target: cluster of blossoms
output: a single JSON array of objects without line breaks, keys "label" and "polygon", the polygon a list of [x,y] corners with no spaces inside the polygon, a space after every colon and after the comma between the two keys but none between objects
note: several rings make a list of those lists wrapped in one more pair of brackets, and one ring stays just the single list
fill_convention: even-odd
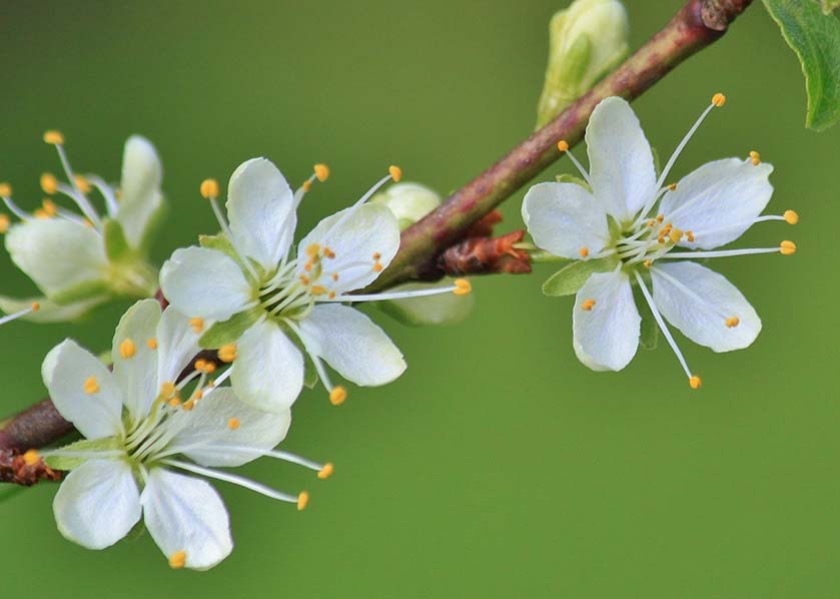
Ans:
[{"label": "cluster of blossoms", "polygon": [[[438,206],[441,198],[423,186],[402,183],[380,192],[385,183],[401,180],[401,170],[394,166],[351,206],[326,218],[294,245],[298,207],[316,181],[326,181],[330,170],[321,163],[295,192],[272,161],[258,157],[240,165],[230,178],[223,212],[218,182],[208,178],[199,188],[219,221],[220,233],[199,238],[199,245],[176,250],[160,269],[159,283],[167,308],[156,299],[142,299],[127,310],[116,329],[110,359],[104,362],[68,339],[53,349],[43,361],[42,374],[56,408],[84,438],[61,448],[27,452],[24,460],[69,471],[53,502],[58,528],[65,537],[91,549],[104,549],[124,537],[141,519],[173,568],[208,569],[224,559],[233,547],[225,505],[206,478],[232,483],[304,509],[308,493],[287,494],[225,470],[266,456],[315,470],[321,479],[329,477],[334,468],[278,449],[291,423],[291,408],[305,386],[321,382],[335,406],[346,401],[347,388],[332,382],[327,366],[358,386],[384,385],[400,376],[407,367],[402,354],[380,327],[354,305],[378,300],[407,315],[406,300],[421,298],[430,323],[444,321],[443,312],[463,314],[470,283],[460,278],[433,285],[405,285],[383,293],[364,293],[397,255],[401,230]],[[580,170],[582,181],[537,184],[528,191],[521,212],[536,245],[553,258],[571,262],[544,283],[547,295],[577,295],[573,313],[574,349],[580,360],[594,370],[621,370],[633,359],[640,342],[642,319],[633,296],[637,288],[694,389],[702,384],[677,347],[666,320],[695,342],[720,352],[748,347],[758,335],[762,323],[751,305],[726,278],[690,260],[773,252],[789,255],[797,248],[788,240],[773,248],[715,250],[737,239],[754,223],[771,220],[797,223],[797,213],[760,216],[772,195],[771,168],[753,151],[746,160],[731,158],[705,164],[675,184],[663,185],[678,156],[708,113],[726,100],[718,93],[657,175],[652,151],[628,103],[609,97],[595,108],[586,133],[590,171],[583,170],[564,141],[558,144]],[[12,260],[36,283],[45,296],[26,300],[0,299],[0,306],[16,306],[0,323],[19,317],[70,320],[112,297],[154,297],[159,273],[145,261],[151,232],[162,209],[161,166],[152,144],[137,135],[126,142],[121,185],[116,189],[94,175],[76,176],[67,159],[59,132],[47,132],[45,140],[56,147],[69,183],[61,183],[48,172],[40,179],[44,193],[69,197],[80,215],[48,199],[31,215],[13,202],[9,185],[0,185],[0,195],[19,223],[0,218]],[[95,188],[107,211],[100,216],[90,200]]]},{"label": "cluster of blossoms", "polygon": [[[330,171],[322,163],[295,193],[272,162],[258,157],[242,164],[230,178],[225,216],[218,202],[219,184],[207,179],[199,188],[218,218],[221,234],[200,237],[201,246],[177,250],[161,269],[160,285],[169,305],[164,310],[157,299],[141,299],[126,312],[116,329],[110,359],[104,362],[68,339],[53,349],[43,361],[43,377],[57,411],[85,438],[60,448],[26,452],[24,461],[33,464],[42,459],[51,467],[69,472],[54,499],[54,514],[63,536],[90,549],[103,549],[122,539],[141,519],[173,568],[207,569],[219,563],[233,550],[228,515],[219,494],[202,478],[230,482],[304,509],[308,493],[286,494],[225,470],[267,456],[314,469],[322,480],[332,475],[333,468],[275,448],[284,438],[291,422],[291,407],[305,383],[313,387],[320,379],[336,406],[347,398],[345,387],[332,384],[325,363],[356,385],[381,385],[396,379],[407,368],[403,356],[380,327],[348,303],[466,296],[471,290],[467,280],[372,295],[358,292],[374,281],[395,256],[405,219],[416,221],[440,202],[435,194],[407,183],[372,200],[379,188],[402,175],[395,166],[351,207],[325,219],[293,248],[298,206],[315,181],[326,181]],[[5,204],[22,222],[12,225],[6,216],[0,221],[12,259],[42,290],[45,296],[28,300],[3,299],[3,306],[28,304],[1,319],[0,323],[21,317],[55,321],[73,319],[110,298],[156,295],[158,272],[144,261],[152,227],[162,207],[160,162],[150,142],[135,135],[126,142],[122,182],[117,190],[95,175],[75,175],[68,162],[60,133],[48,131],[44,140],[56,147],[70,183],[61,183],[49,172],[40,178],[44,193],[68,196],[82,214],[76,214],[48,199],[31,215],[12,201],[10,185],[0,188]],[[107,214],[100,217],[89,198],[94,187],[103,199]],[[403,202],[419,190],[425,194],[420,202]]]},{"label": "cluster of blossoms", "polygon": [[725,103],[725,96],[717,93],[657,176],[653,154],[634,113],[623,98],[606,98],[595,108],[586,131],[589,172],[573,157],[566,142],[559,142],[558,149],[568,154],[584,179],[580,182],[541,183],[529,189],[522,207],[522,216],[537,246],[560,258],[574,261],[544,283],[546,295],[576,295],[573,317],[574,350],[581,362],[595,370],[621,370],[633,359],[639,345],[641,317],[633,297],[633,286],[637,285],[659,328],[676,355],[693,389],[700,388],[701,378],[690,370],[664,320],[668,321],[690,339],[719,353],[744,348],[756,339],[762,324],[753,307],[725,277],[691,260],[769,253],[794,254],[797,246],[788,240],[773,248],[714,250],[739,238],[754,223],[773,220],[796,224],[799,215],[789,209],[782,215],[761,215],[774,191],[768,180],[773,169],[753,150],[747,159],[729,158],[707,163],[670,186],[664,184],[677,158],[708,113]]}]

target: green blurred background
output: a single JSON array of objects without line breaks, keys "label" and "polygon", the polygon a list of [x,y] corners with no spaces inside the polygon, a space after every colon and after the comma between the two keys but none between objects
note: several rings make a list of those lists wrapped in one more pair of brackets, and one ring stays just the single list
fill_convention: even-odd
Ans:
[{"label": "green blurred background", "polygon": [[[758,2],[718,44],[690,60],[635,103],[650,141],[667,156],[715,91],[725,91],[730,102],[712,115],[678,162],[676,176],[712,159],[757,150],[776,167],[771,211],[799,210],[801,224],[765,223],[747,234],[741,245],[772,245],[791,237],[801,249],[795,257],[753,256],[714,263],[750,298],[764,320],[764,331],[751,349],[721,356],[679,338],[691,366],[705,378],[702,391],[692,392],[667,345],[642,353],[620,374],[593,373],[576,361],[571,344],[571,299],[545,299],[538,288],[551,269],[541,266],[533,276],[475,279],[476,308],[471,319],[458,327],[409,329],[375,313],[404,352],[411,367],[397,383],[378,389],[354,389],[343,407],[332,408],[321,390],[303,394],[285,448],[338,465],[335,476],[325,483],[294,467],[264,460],[245,469],[254,477],[290,492],[308,487],[313,501],[305,513],[231,486],[219,485],[230,509],[237,550],[210,573],[173,572],[147,535],[103,552],[86,551],[61,538],[51,517],[52,485],[43,484],[0,504],[0,595],[7,597],[324,597],[836,597],[840,592],[840,406],[837,401],[838,329],[837,223],[840,212],[839,128],[820,135],[804,130],[804,90],[798,64]],[[292,181],[302,181],[315,161],[330,163],[333,177],[305,201],[301,230],[356,198],[394,162],[403,166],[406,180],[419,180],[443,192],[459,187],[530,132],[542,80],[549,17],[564,1],[197,2],[5,2],[0,9],[2,179],[11,181],[21,204],[39,204],[38,174],[58,168],[56,157],[39,139],[47,127],[64,131],[73,164],[116,180],[124,138],[137,131],[153,140],[163,157],[172,212],[153,252],[158,259],[215,227],[212,215],[197,193],[202,177],[226,178],[241,161],[260,154],[272,158]],[[123,305],[103,309],[86,325],[40,326],[17,322],[0,330],[1,413],[12,413],[45,393],[38,367],[47,350],[67,335],[96,350],[105,349]],[[681,2],[629,2],[634,49],[666,22]],[[24,295],[35,289],[2,255],[1,293]],[[520,226],[521,192],[503,206],[509,230]],[[564,162],[542,180],[569,168]]]}]

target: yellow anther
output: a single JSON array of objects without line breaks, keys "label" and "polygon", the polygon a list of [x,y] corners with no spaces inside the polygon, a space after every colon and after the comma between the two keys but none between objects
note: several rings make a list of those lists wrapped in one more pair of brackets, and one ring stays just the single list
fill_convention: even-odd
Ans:
[{"label": "yellow anther", "polygon": [[675,243],[679,242],[683,236],[683,231],[675,228],[669,231],[669,237],[672,242]]},{"label": "yellow anther", "polygon": [[687,241],[694,243],[693,242],[695,241],[695,237],[692,231],[688,229],[685,233],[685,234]]},{"label": "yellow anther", "polygon": [[761,162],[761,157],[759,153],[759,152],[753,150],[749,152],[749,157],[751,161],[751,163],[755,166],[759,165]]},{"label": "yellow anther", "polygon": [[23,455],[24,463],[28,466],[32,466],[38,463],[41,459],[41,458],[37,450],[33,449],[28,449]]},{"label": "yellow anther", "polygon": [[94,228],[93,222],[89,220],[91,219],[85,218],[83,220],[83,224],[89,228]]},{"label": "yellow anther", "polygon": [[454,282],[455,287],[453,291],[454,295],[461,296],[468,295],[472,290],[471,283],[466,279],[456,279]]},{"label": "yellow anther", "polygon": [[194,409],[196,403],[198,398],[193,397],[186,402],[182,405],[182,409],[185,411],[190,411]]},{"label": "yellow anther", "polygon": [[40,178],[40,186],[44,193],[51,195],[56,193],[58,189],[58,182],[55,176],[50,173],[43,173]]},{"label": "yellow anther", "polygon": [[120,343],[119,348],[119,352],[122,359],[128,359],[132,357],[136,354],[136,346],[132,339],[127,338]]},{"label": "yellow anther", "polygon": [[91,189],[92,189],[91,185],[88,180],[84,176],[80,175],[76,175],[74,180],[78,188],[81,192],[85,194],[90,193]]},{"label": "yellow anther", "polygon": [[702,384],[702,381],[700,377],[696,375],[694,375],[689,378],[689,384],[691,388],[696,390],[700,388]]},{"label": "yellow anther", "polygon": [[318,478],[323,480],[329,478],[334,472],[334,465],[331,463],[326,463],[323,467],[317,474]]},{"label": "yellow anther", "polygon": [[43,141],[48,144],[55,145],[59,145],[64,143],[64,137],[62,133],[56,130],[49,130],[44,133],[43,137]]},{"label": "yellow anther", "polygon": [[8,231],[11,224],[10,218],[5,214],[0,214],[0,233],[5,233]]},{"label": "yellow anther", "polygon": [[161,384],[160,393],[161,396],[167,398],[179,395],[176,385],[172,381],[167,381]]},{"label": "yellow anther", "polygon": [[12,188],[10,184],[6,183],[0,183],[0,196],[5,197],[11,197],[12,193]]},{"label": "yellow anther", "polygon": [[339,279],[339,273],[335,272],[336,273],[332,273],[331,277],[333,281],[338,281]]},{"label": "yellow anther", "polygon": [[218,197],[220,192],[219,184],[217,180],[209,178],[202,181],[200,185],[200,193],[204,199],[213,199]]},{"label": "yellow anther", "polygon": [[399,182],[402,176],[402,171],[400,167],[393,165],[388,167],[388,171],[391,177],[395,182]]},{"label": "yellow anther", "polygon": [[653,228],[655,225],[656,227],[657,222],[655,219],[652,219],[647,222],[647,226],[651,228]]},{"label": "yellow anther", "polygon": [[218,357],[222,362],[229,363],[233,362],[237,357],[237,348],[236,344],[230,343],[232,344],[226,344],[219,348],[218,353]]},{"label": "yellow anther", "polygon": [[42,209],[38,209],[33,212],[33,214],[35,218],[43,220],[52,218],[52,216],[44,210]]},{"label": "yellow anther", "polygon": [[306,275],[302,274],[298,277],[303,285],[309,285],[310,283],[310,279]]},{"label": "yellow anther", "polygon": [[652,260],[648,259],[643,262],[644,266],[649,269],[652,265]]},{"label": "yellow anther", "polygon": [[733,328],[737,327],[740,323],[740,319],[737,317],[730,317],[725,319],[725,325],[729,328]]},{"label": "yellow anther", "polygon": [[324,255],[329,259],[334,259],[336,255],[334,251],[327,247],[324,247],[323,250]]},{"label": "yellow anther", "polygon": [[582,302],[581,307],[584,311],[590,311],[594,308],[596,304],[596,300],[592,299],[587,299]]},{"label": "yellow anther", "polygon": [[381,272],[383,269],[383,267],[381,263],[377,262],[373,265],[373,270],[376,272]]},{"label": "yellow anther", "polygon": [[330,174],[330,169],[326,164],[320,163],[314,165],[313,169],[315,174],[318,181],[323,182],[327,180]]},{"label": "yellow anther", "polygon": [[84,381],[83,388],[84,392],[89,395],[95,394],[100,391],[100,387],[97,380],[95,376],[90,376]]},{"label": "yellow anther", "polygon": [[207,362],[205,359],[199,359],[194,362],[194,369],[199,371],[203,371],[206,368]]},{"label": "yellow anther", "polygon": [[51,217],[57,216],[58,212],[57,207],[54,202],[47,198],[42,200],[42,208],[45,213]]},{"label": "yellow anther", "polygon": [[176,397],[173,397],[167,401],[168,405],[174,408],[178,408],[181,404],[180,399]]},{"label": "yellow anther", "polygon": [[313,243],[308,246],[305,250],[306,255],[312,258],[317,257],[321,250],[321,246],[317,243]]},{"label": "yellow anther", "polygon": [[158,341],[154,338],[149,338],[146,342],[147,347],[149,347],[149,349],[156,350],[158,346]]},{"label": "yellow anther", "polygon": [[780,251],[782,255],[791,255],[795,253],[797,248],[794,242],[787,240],[780,243]]},{"label": "yellow anther", "polygon": [[304,270],[308,272],[312,271],[313,265],[311,261],[309,262],[307,262],[304,266]]},{"label": "yellow anther", "polygon": [[336,296],[336,292],[332,291],[328,294],[329,299],[334,299]]},{"label": "yellow anther", "polygon": [[32,312],[36,312],[39,311],[41,306],[39,302],[34,302],[31,304],[31,308]]},{"label": "yellow anther", "polygon": [[676,190],[677,188],[677,183],[672,183],[667,186],[669,190],[670,191],[672,192]]},{"label": "yellow anther", "polygon": [[297,504],[297,509],[300,511],[304,510],[307,506],[309,501],[309,495],[305,490],[298,495]]},{"label": "yellow anther", "polygon": [[169,564],[171,568],[176,569],[181,569],[185,567],[186,563],[187,555],[186,551],[181,550],[173,553],[169,558]]},{"label": "yellow anther", "polygon": [[308,193],[311,189],[312,185],[312,181],[308,179],[302,183],[302,187],[304,191]]},{"label": "yellow anther", "polygon": [[588,248],[584,247],[583,247],[579,250],[579,254],[581,258],[586,258],[589,256],[589,252]]},{"label": "yellow anther", "polygon": [[198,334],[202,332],[204,328],[204,320],[199,317],[194,317],[189,320],[189,324],[193,331]]},{"label": "yellow anther", "polygon": [[561,152],[566,152],[569,150],[569,146],[568,142],[564,140],[561,140],[557,142],[557,149]]},{"label": "yellow anther", "polygon": [[381,258],[381,253],[377,252],[374,252],[372,255],[372,259],[375,261],[379,261]]},{"label": "yellow anther", "polygon": [[786,210],[783,215],[785,221],[788,223],[793,225],[799,223],[799,217],[798,213],[792,210]]},{"label": "yellow anther", "polygon": [[658,223],[662,223],[664,220],[664,216],[663,214],[659,214],[658,216],[657,214],[656,220]]},{"label": "yellow anther", "polygon": [[240,427],[241,423],[239,419],[235,417],[233,417],[228,420],[227,425],[229,429],[234,430],[238,429]]},{"label": "yellow anther", "polygon": [[719,107],[723,106],[726,101],[726,96],[722,93],[715,93],[711,101],[714,106]]},{"label": "yellow anther", "polygon": [[320,285],[313,285],[310,289],[311,294],[315,296],[318,296],[323,295],[327,293],[327,289],[324,286]]},{"label": "yellow anther", "polygon": [[329,399],[332,404],[336,406],[341,405],[346,400],[347,396],[347,390],[342,386],[340,385],[333,388],[330,392]]}]

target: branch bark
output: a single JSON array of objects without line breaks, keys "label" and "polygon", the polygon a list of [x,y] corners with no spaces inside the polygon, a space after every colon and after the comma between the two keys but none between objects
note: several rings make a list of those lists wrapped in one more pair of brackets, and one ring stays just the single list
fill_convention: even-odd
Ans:
[{"label": "branch bark", "polygon": [[[751,5],[752,0],[689,0],[662,30],[654,36],[621,66],[544,127],[527,138],[485,171],[456,192],[438,209],[402,233],[399,253],[368,291],[385,289],[408,280],[430,279],[446,274],[446,264],[463,264],[466,272],[488,272],[521,272],[528,260],[512,251],[512,237],[496,240],[470,239],[470,229],[502,202],[560,157],[555,144],[562,139],[573,145],[581,139],[592,111],[603,98],[615,95],[631,100],[639,96],[685,59],[719,39],[726,31],[730,23]],[[21,484],[31,484],[37,480],[55,478],[52,474],[39,476],[29,470],[21,470],[19,458],[24,451],[53,443],[73,431],[72,425],[61,417],[50,400],[45,399],[0,424],[0,480]],[[473,262],[464,259],[463,248],[481,247],[483,259]],[[499,260],[486,269],[489,255],[497,255]]]}]

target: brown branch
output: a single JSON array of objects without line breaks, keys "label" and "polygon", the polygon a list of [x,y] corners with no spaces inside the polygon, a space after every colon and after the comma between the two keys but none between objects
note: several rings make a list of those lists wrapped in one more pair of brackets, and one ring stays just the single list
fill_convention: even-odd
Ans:
[{"label": "brown branch", "polygon": [[655,35],[620,67],[541,129],[537,131],[481,174],[452,195],[442,206],[402,233],[400,251],[389,266],[367,291],[383,290],[403,281],[426,277],[438,255],[462,238],[465,231],[561,156],[555,147],[558,140],[566,140],[571,146],[581,140],[590,116],[596,105],[605,97],[620,96],[629,100],[636,98],[688,57],[711,44],[724,34],[729,24],[749,6],[752,0],[690,0],[659,33]]},{"label": "brown branch", "polygon": [[[682,61],[720,38],[733,20],[749,6],[752,0],[690,0],[667,25],[615,71],[544,127],[518,145],[483,173],[456,192],[440,207],[425,218],[403,232],[400,249],[396,257],[368,291],[387,288],[407,280],[439,277],[451,270],[453,274],[474,274],[478,272],[524,272],[528,259],[513,249],[513,239],[521,239],[522,232],[518,231],[498,239],[469,238],[475,235],[486,237],[495,221],[491,214],[494,208],[561,156],[554,146],[562,138],[572,145],[581,139],[590,114],[600,100],[615,95],[630,99],[636,98]],[[0,424],[0,480],[20,484],[31,484],[41,479],[54,479],[60,475],[37,462],[28,466],[21,454],[28,449],[51,444],[73,431],[73,426],[62,418],[48,398]]]}]

